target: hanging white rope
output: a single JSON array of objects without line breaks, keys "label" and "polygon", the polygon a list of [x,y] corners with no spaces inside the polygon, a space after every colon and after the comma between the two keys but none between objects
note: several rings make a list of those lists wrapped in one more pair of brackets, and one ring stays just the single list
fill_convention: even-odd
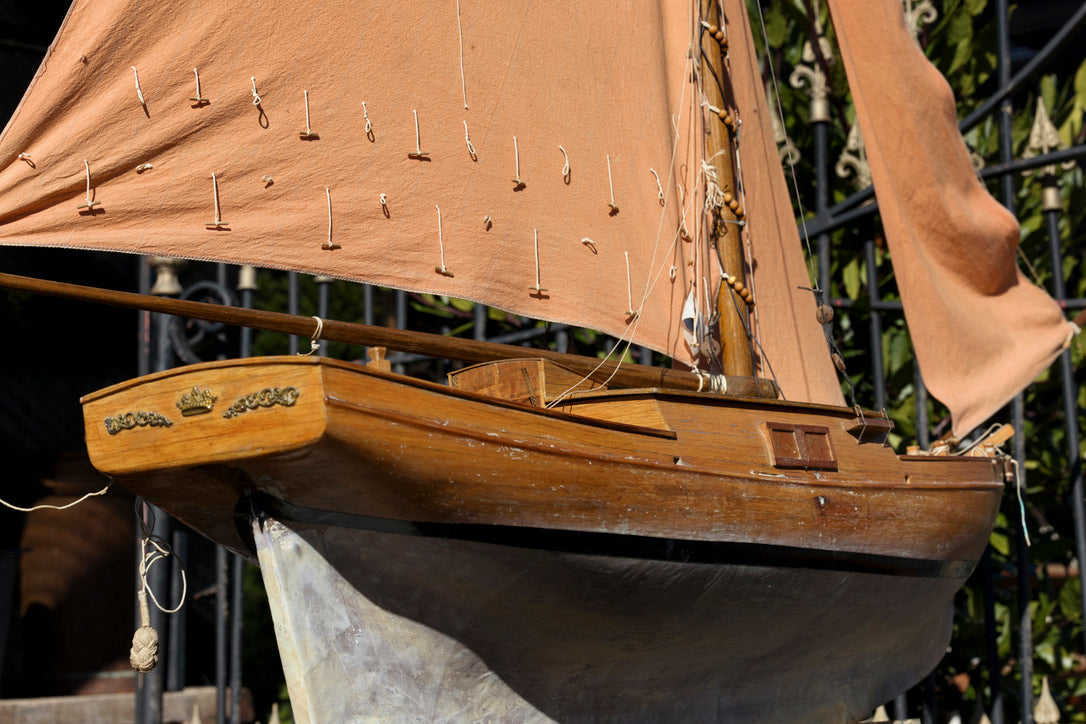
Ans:
[{"label": "hanging white rope", "polygon": [[141,558],[138,570],[141,587],[138,594],[140,617],[140,626],[134,634],[130,655],[130,663],[133,668],[141,673],[148,673],[158,664],[158,634],[150,623],[150,617],[148,599],[164,614],[177,613],[184,604],[187,593],[187,580],[183,565],[179,564],[181,574],[182,590],[178,604],[172,608],[166,608],[157,599],[147,583],[147,577],[153,565],[175,555],[168,545],[154,536],[144,536],[141,541]]}]

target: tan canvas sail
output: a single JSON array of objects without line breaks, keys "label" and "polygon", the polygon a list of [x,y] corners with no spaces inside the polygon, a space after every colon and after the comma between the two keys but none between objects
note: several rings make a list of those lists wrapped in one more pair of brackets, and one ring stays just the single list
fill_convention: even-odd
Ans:
[{"label": "tan canvas sail", "polygon": [[[284,268],[481,301],[522,314],[596,328],[689,360],[678,326],[683,304],[692,288],[713,292],[717,271],[703,246],[679,239],[685,202],[687,228],[699,243],[708,236],[700,220],[703,108],[695,90],[689,49],[699,28],[687,4],[633,1],[619,4],[485,1],[319,3],[101,0],[76,3],[33,84],[0,141],[0,243],[138,252]],[[729,2],[730,69],[743,129],[741,155],[761,344],[788,398],[838,403],[840,396],[817,324],[795,233],[740,2]]]},{"label": "tan canvas sail", "polygon": [[1048,366],[1066,343],[1073,329],[1053,300],[1023,277],[1016,267],[1017,222],[976,180],[957,128],[954,102],[946,81],[925,58],[907,32],[898,3],[872,3],[868,0],[830,0],[831,12],[866,147],[874,185],[912,340],[928,387],[951,411],[955,431],[962,435],[981,423]]}]

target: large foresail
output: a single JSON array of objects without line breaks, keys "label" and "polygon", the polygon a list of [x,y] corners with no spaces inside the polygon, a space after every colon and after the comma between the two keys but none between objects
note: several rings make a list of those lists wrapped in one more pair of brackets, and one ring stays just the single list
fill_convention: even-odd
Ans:
[{"label": "large foresail", "polygon": [[[317,2],[194,0],[77,0],[33,83],[0,140],[0,244],[88,248],[253,264],[471,299],[533,317],[590,327],[691,360],[679,323],[688,297],[710,310],[719,272],[708,249],[703,211],[706,109],[699,94],[691,51],[703,29],[689,3],[641,0],[616,3],[484,0]],[[727,63],[743,128],[741,152],[749,254],[757,300],[754,323],[763,350],[788,398],[835,402],[841,399],[820,333],[776,155],[742,2],[725,2],[731,48]]]},{"label": "large foresail", "polygon": [[924,57],[906,30],[897,0],[830,0],[830,8],[864,140],[874,185],[909,328],[926,385],[951,411],[955,430],[962,435],[988,418],[1057,357],[1074,329],[1051,297],[1024,278],[1015,262],[1019,230],[1014,217],[987,193],[975,177],[957,127],[954,102],[946,81]]}]

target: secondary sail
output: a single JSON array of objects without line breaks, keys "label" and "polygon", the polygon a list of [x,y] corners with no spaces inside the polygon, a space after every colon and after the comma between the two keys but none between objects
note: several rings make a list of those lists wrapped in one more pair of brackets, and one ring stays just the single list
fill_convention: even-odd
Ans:
[{"label": "secondary sail", "polygon": [[874,185],[911,336],[926,385],[950,409],[956,433],[965,434],[995,412],[1053,361],[1076,331],[1050,296],[1026,280],[1016,265],[1018,226],[1012,215],[989,195],[975,176],[958,130],[953,99],[947,82],[926,59],[906,30],[899,3],[864,0],[830,0],[829,5],[863,136]]}]

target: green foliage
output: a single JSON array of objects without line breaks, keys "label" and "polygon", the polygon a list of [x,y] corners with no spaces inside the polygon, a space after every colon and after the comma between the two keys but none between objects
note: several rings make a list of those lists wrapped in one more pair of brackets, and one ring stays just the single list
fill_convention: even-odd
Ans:
[{"label": "green foliage", "polygon": [[[1025,621],[1031,626],[1033,643],[1033,691],[1039,693],[1041,676],[1047,676],[1065,722],[1086,722],[1086,662],[1079,578],[1062,575],[1074,558],[1074,533],[1070,514],[1071,476],[1059,368],[1047,370],[1024,394],[1025,429],[1017,432],[1026,445],[1026,519],[1033,542],[1029,557],[1036,563]],[[915,364],[906,326],[899,313],[882,313],[881,340],[871,340],[871,284],[879,284],[873,295],[885,304],[899,301],[876,220],[831,235],[830,278],[820,282],[829,295],[841,300],[834,330],[862,405],[878,400],[872,377],[872,342],[880,350],[886,404],[896,426],[890,442],[900,447],[930,432],[918,429]],[[1038,172],[1014,177],[1014,205],[1021,224],[1021,264],[1027,277],[1053,294],[1062,280],[1071,299],[1086,296],[1082,249],[1086,246],[1086,197],[1082,168],[1058,168],[1048,175]],[[939,18],[921,31],[920,42],[930,60],[949,77],[963,117],[995,91],[997,64],[994,8],[985,0],[947,0],[936,4]],[[762,8],[769,45],[769,69],[779,80],[779,93],[790,138],[803,154],[795,169],[803,190],[802,209],[816,208],[808,88],[794,89],[787,81],[815,24],[806,13],[816,5],[783,1]],[[984,630],[984,604],[979,576],[958,594],[955,630],[951,648],[936,676],[940,712],[960,711],[967,720],[978,705],[987,706],[990,686]],[[1021,510],[1010,486],[989,545],[995,580],[994,607],[999,657],[1004,666],[1000,681],[1008,719],[1015,721],[1021,672],[1018,639],[1021,625],[1015,567]],[[1086,141],[1086,61],[1075,68],[1055,69],[1025,93],[1009,99],[1015,109],[1012,124],[1015,157],[1041,152],[1027,149],[1038,96],[1042,99],[1064,146]],[[842,153],[853,114],[840,64],[831,66],[828,78],[835,115],[829,137],[830,164]],[[990,165],[999,161],[999,123],[990,116],[966,134],[967,145]],[[1080,410],[1086,401],[1085,343],[1078,341],[1071,352],[1072,381]],[[948,414],[936,400],[926,401],[933,436],[947,431]],[[1042,185],[1054,183],[1059,187],[1063,206],[1053,213],[1042,208]],[[843,200],[856,190],[851,180],[831,179],[830,204]],[[876,279],[870,279],[863,252],[865,244],[874,245]],[[1053,266],[1050,235],[1054,228],[1061,264]],[[824,9],[820,22],[833,37]],[[993,183],[990,190],[998,196],[1002,187]]]}]

